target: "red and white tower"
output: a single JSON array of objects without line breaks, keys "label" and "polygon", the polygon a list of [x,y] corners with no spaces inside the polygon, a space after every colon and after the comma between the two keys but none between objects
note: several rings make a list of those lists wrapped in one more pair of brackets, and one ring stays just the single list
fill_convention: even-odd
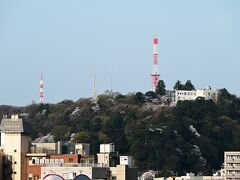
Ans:
[{"label": "red and white tower", "polygon": [[160,78],[160,74],[158,72],[158,39],[156,36],[153,40],[153,67],[151,76],[152,78],[151,82],[152,86],[152,91],[154,91],[155,92]]},{"label": "red and white tower", "polygon": [[41,72],[40,86],[40,97],[39,102],[40,104],[44,104],[44,93],[43,88],[44,86],[42,73]]}]

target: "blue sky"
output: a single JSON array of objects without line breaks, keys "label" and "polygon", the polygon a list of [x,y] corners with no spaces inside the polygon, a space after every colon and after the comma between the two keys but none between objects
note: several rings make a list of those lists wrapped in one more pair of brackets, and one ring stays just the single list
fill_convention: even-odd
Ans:
[{"label": "blue sky", "polygon": [[39,80],[41,72],[44,76],[46,101],[52,103],[67,99],[77,100],[82,97],[90,97],[92,89],[92,73],[96,72],[96,83],[98,94],[110,88],[110,68],[113,72],[113,90],[124,93],[150,90],[150,75],[152,67],[152,38],[157,35],[160,41],[159,50],[159,71],[168,88],[172,88],[175,82],[179,79],[184,82],[190,78],[196,87],[201,88],[211,85],[215,89],[225,87],[232,93],[239,95],[240,89],[240,1],[236,0],[180,0],[171,0],[167,1],[159,0],[123,0],[119,1],[107,0],[69,0],[27,0],[23,1],[11,0],[0,0],[0,81],[1,85],[0,92],[0,104],[21,105],[28,105],[32,100],[39,101]]}]

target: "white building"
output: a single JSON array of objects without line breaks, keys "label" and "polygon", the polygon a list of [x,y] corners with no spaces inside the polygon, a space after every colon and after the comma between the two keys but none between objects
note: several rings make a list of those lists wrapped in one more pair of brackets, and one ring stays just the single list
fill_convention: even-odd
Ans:
[{"label": "white building", "polygon": [[217,101],[218,91],[215,91],[210,88],[212,87],[210,87],[203,89],[199,89],[190,91],[184,90],[176,90],[175,93],[175,101],[176,103],[181,100],[181,101],[188,100],[195,100],[199,97],[203,97],[205,100],[209,100],[211,99],[215,101]]},{"label": "white building", "polygon": [[91,155],[90,154],[90,144],[86,143],[77,143],[75,146],[75,154],[79,154],[83,156]]},{"label": "white building", "polygon": [[110,144],[100,144],[100,153],[111,153],[115,152],[115,145],[112,143],[108,143]]},{"label": "white building", "polygon": [[25,156],[28,151],[29,153],[29,142],[27,134],[26,136],[26,131],[23,120],[18,117],[18,115],[12,115],[10,119],[8,119],[5,115],[3,119],[2,118],[1,127],[1,148],[6,155],[8,159],[8,161],[12,162],[12,167],[8,167],[12,169],[12,179],[15,180],[19,180],[26,179],[26,169]]},{"label": "white building", "polygon": [[132,156],[120,156],[120,165],[127,165],[128,167],[132,167],[133,163]]}]

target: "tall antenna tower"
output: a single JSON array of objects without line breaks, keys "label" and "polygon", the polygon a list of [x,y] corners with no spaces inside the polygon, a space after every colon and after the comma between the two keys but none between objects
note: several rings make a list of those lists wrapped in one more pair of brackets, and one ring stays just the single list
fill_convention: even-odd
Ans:
[{"label": "tall antenna tower", "polygon": [[158,72],[158,39],[156,36],[153,40],[153,67],[151,77],[152,77],[151,81],[152,87],[152,91],[154,91],[155,92],[160,78],[160,74]]},{"label": "tall antenna tower", "polygon": [[40,86],[40,97],[39,102],[40,104],[44,104],[44,94],[43,87],[44,89],[43,76],[41,72]]},{"label": "tall antenna tower", "polygon": [[97,97],[96,84],[96,76],[94,72],[93,75],[93,86],[92,97],[94,101],[97,101]]},{"label": "tall antenna tower", "polygon": [[110,92],[113,93],[113,85],[112,72],[112,67],[110,70]]}]

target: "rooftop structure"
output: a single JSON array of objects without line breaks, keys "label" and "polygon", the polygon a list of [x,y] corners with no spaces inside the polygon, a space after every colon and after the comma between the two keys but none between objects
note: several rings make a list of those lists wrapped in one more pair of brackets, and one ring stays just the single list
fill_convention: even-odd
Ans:
[{"label": "rooftop structure", "polygon": [[1,123],[0,129],[2,133],[21,133],[25,132],[24,129],[22,118],[21,120],[18,116],[19,115],[12,115],[10,119],[7,118],[7,116],[4,116]]}]

